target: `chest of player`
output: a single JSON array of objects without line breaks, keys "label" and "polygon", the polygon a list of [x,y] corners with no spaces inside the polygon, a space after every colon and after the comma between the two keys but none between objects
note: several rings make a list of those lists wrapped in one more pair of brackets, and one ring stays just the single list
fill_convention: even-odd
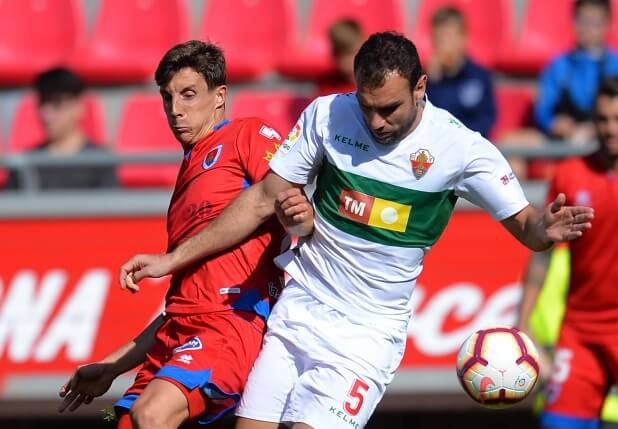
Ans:
[{"label": "chest of player", "polygon": [[179,174],[168,212],[168,223],[175,231],[176,235],[189,229],[193,226],[204,224],[215,218],[242,190],[248,186],[244,171],[237,158],[235,149],[232,145],[220,144],[216,144],[195,150],[185,156]]},{"label": "chest of player", "polygon": [[[615,215],[618,210],[618,177],[616,174],[583,172],[575,177],[567,185],[565,192],[567,199],[567,203],[573,205],[579,205],[592,207],[595,211],[594,230],[599,230],[611,229],[614,234],[618,229],[618,216]],[[597,235],[595,234],[585,234],[588,235]]]},{"label": "chest of player", "polygon": [[319,214],[330,223],[342,230],[375,242],[412,247],[428,246],[435,242],[448,222],[456,200],[453,189],[460,172],[461,161],[456,159],[443,141],[423,138],[424,134],[420,134],[411,139],[405,139],[397,145],[379,145],[364,131],[335,132],[324,137],[324,155],[318,178],[315,202]]}]

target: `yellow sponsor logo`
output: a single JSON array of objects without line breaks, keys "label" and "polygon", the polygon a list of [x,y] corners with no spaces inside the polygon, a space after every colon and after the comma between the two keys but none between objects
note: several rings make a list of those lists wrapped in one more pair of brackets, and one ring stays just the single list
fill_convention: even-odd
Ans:
[{"label": "yellow sponsor logo", "polygon": [[372,226],[399,232],[405,232],[412,207],[383,199],[375,198],[370,215],[368,224]]}]

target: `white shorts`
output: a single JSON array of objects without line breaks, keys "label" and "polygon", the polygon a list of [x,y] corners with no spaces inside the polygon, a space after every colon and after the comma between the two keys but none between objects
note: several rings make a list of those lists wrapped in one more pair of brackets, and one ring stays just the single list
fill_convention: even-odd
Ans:
[{"label": "white shorts", "polygon": [[305,289],[292,279],[285,288],[269,319],[263,348],[252,370],[236,415],[252,419],[271,422],[304,423],[316,429],[359,429],[364,427],[384,394],[386,386],[391,382],[395,371],[401,362],[407,337],[407,326],[403,323],[395,329],[380,328],[374,325],[353,322],[345,315],[312,297]]}]

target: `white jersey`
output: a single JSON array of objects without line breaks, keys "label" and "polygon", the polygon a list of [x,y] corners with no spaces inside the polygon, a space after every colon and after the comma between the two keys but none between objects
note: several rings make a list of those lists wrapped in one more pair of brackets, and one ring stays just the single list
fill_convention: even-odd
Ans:
[{"label": "white jersey", "polygon": [[[290,251],[277,258],[276,262],[316,298],[350,317],[366,322],[379,319],[381,325],[389,320],[407,322],[411,314],[411,298],[416,280],[422,270],[424,257],[446,227],[457,198],[461,196],[488,211],[496,220],[502,220],[522,210],[528,203],[508,163],[496,148],[479,134],[468,129],[449,113],[426,102],[420,123],[407,137],[397,144],[385,145],[376,142],[366,125],[354,92],[317,98],[302,114],[299,120],[270,163],[271,170],[292,183],[308,184],[317,176],[316,189],[312,199],[315,215],[314,234],[295,251]],[[472,251],[473,244],[461,251]]]}]

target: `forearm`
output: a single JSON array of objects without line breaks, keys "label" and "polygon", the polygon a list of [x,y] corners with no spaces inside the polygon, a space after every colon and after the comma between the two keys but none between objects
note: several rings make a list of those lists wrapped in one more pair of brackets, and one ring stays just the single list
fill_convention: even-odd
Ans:
[{"label": "forearm", "polygon": [[235,200],[230,203],[218,217],[195,235],[182,243],[169,255],[171,268],[170,272],[175,272],[189,265],[216,253],[223,251],[243,241],[265,221],[275,213],[275,202],[278,194],[294,187],[301,188],[302,184],[292,184],[276,174],[271,172],[262,180],[241,193]]},{"label": "forearm", "polygon": [[544,282],[551,256],[551,251],[535,253],[531,256],[523,281],[523,285],[522,296],[519,307],[517,321],[516,327],[524,332],[529,333],[529,318],[536,304],[537,299]]},{"label": "forearm", "polygon": [[543,219],[543,213],[539,210],[529,205],[517,214],[501,222],[512,235],[520,241],[524,245],[535,252],[539,252],[547,250],[554,244],[552,241],[548,240]]},{"label": "forearm", "polygon": [[163,316],[158,316],[133,340],[123,346],[104,358],[101,363],[109,364],[109,370],[113,372],[115,377],[134,368],[143,362],[146,356],[147,351],[151,348],[155,341],[155,334],[158,329],[163,323]]},{"label": "forearm", "polygon": [[241,242],[274,213],[274,203],[275,199],[265,195],[260,182],[240,194],[217,218],[196,234],[182,243],[171,253],[173,269],[174,272],[209,256],[229,248]]}]

